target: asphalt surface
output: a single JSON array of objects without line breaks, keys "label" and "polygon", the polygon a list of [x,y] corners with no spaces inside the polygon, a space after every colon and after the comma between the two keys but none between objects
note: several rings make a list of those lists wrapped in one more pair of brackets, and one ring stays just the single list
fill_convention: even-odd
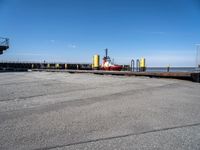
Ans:
[{"label": "asphalt surface", "polygon": [[194,82],[171,79],[161,79],[141,77],[107,76],[102,75],[82,74],[36,72],[25,72],[23,73],[0,73],[0,149],[4,150],[24,150],[35,149],[39,150],[46,149],[70,150],[85,149],[102,149],[106,150],[115,149],[130,149],[147,150],[151,149],[178,150],[200,150],[200,84]]}]

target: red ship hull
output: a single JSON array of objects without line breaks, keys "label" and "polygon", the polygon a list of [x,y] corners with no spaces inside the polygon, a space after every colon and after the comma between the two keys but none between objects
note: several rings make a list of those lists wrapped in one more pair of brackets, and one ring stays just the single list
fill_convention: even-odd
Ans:
[{"label": "red ship hull", "polygon": [[103,67],[102,66],[102,70],[116,71],[121,71],[122,70],[122,66],[118,65],[113,65],[115,66]]}]

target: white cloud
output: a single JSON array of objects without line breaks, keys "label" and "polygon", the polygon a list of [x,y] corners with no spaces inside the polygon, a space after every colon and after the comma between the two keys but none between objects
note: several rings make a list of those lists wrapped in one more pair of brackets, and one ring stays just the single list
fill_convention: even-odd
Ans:
[{"label": "white cloud", "polygon": [[51,39],[50,41],[51,43],[55,43],[55,40]]},{"label": "white cloud", "polygon": [[26,56],[40,56],[45,54],[35,53],[17,53],[15,54],[10,54],[13,55],[20,55],[23,56],[21,55]]},{"label": "white cloud", "polygon": [[148,32],[151,34],[165,34],[165,32],[158,32],[154,31],[156,32]]},{"label": "white cloud", "polygon": [[133,32],[145,34],[150,34],[161,35],[166,34],[166,32],[160,31],[144,31],[138,30]]},{"label": "white cloud", "polygon": [[68,48],[71,48],[74,49],[78,47],[74,44],[68,44]]}]

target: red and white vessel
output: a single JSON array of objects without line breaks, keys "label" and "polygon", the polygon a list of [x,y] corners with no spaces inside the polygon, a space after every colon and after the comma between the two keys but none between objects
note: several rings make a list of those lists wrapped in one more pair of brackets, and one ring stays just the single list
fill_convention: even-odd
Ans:
[{"label": "red and white vessel", "polygon": [[117,65],[112,62],[111,61],[110,57],[108,55],[108,49],[105,49],[106,55],[103,59],[103,62],[101,68],[102,70],[117,71],[121,71],[122,70],[122,66],[121,65]]}]

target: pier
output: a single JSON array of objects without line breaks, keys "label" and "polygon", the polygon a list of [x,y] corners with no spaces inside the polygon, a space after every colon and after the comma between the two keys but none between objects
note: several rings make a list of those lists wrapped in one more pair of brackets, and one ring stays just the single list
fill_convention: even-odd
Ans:
[{"label": "pier", "polygon": [[195,82],[200,82],[200,73],[198,72],[139,72],[121,71],[112,71],[94,70],[73,70],[53,69],[34,69],[31,71],[38,71],[55,72],[61,72],[78,73],[89,73],[103,75],[113,75],[130,76],[144,76],[148,77],[165,78],[173,78],[178,79],[189,80]]}]

